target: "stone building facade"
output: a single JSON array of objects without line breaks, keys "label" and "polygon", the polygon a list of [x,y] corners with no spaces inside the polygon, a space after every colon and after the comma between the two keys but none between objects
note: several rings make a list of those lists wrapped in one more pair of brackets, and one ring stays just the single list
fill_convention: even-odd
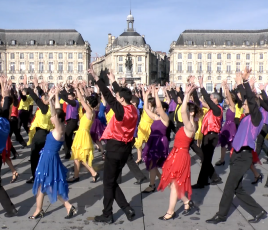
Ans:
[{"label": "stone building facade", "polygon": [[62,82],[62,81],[79,79],[80,80],[88,80],[88,76],[87,71],[91,56],[91,51],[90,44],[82,38],[81,34],[74,30],[0,30],[0,72],[8,77],[15,83],[21,82],[25,73],[28,77],[28,81],[30,83],[35,73],[40,81],[44,80],[50,83]]},{"label": "stone building facade", "polygon": [[237,72],[244,70],[245,66],[252,68],[252,75],[254,75],[257,81],[263,83],[268,81],[268,47],[267,43],[268,37],[268,30],[216,30],[185,30],[179,37],[177,41],[172,42],[170,49],[170,80],[176,83],[181,84],[185,87],[186,80],[189,75],[204,76],[204,86],[211,93],[214,83],[218,89],[223,79],[227,79],[230,86],[231,86],[235,83],[234,79]]},{"label": "stone building facade", "polygon": [[[119,80],[125,77],[129,83],[134,83],[132,82],[147,84],[154,82],[162,83],[168,81],[169,75],[169,59],[166,54],[167,53],[153,51],[150,46],[146,43],[144,35],[141,36],[139,33],[135,32],[133,27],[134,21],[134,17],[130,14],[127,18],[127,23],[128,27],[126,31],[116,38],[110,34],[108,34],[108,43],[106,47],[104,56],[97,59],[93,64],[95,72],[108,81],[106,74],[112,69],[114,73],[117,80]],[[129,63],[128,61],[129,59],[132,66],[128,67],[127,63]]]}]

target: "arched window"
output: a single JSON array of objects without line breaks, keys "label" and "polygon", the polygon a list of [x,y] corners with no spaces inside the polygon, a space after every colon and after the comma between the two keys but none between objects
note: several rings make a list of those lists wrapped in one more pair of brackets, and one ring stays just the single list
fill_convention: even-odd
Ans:
[{"label": "arched window", "polygon": [[39,76],[39,80],[43,80],[43,76]]},{"label": "arched window", "polygon": [[68,80],[72,80],[72,76],[68,76]]}]

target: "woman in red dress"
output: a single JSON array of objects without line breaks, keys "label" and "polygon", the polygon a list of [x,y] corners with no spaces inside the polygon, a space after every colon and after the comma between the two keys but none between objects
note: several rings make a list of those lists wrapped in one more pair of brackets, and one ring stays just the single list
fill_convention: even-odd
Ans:
[{"label": "woman in red dress", "polygon": [[[198,87],[193,84],[190,84],[186,87],[184,99],[181,107],[181,113],[184,126],[180,128],[176,134],[174,142],[174,146],[163,166],[161,180],[158,189],[163,191],[168,185],[170,188],[170,196],[169,207],[167,213],[163,216],[158,218],[161,220],[167,220],[174,219],[176,215],[175,211],[175,207],[178,199],[182,200],[184,204],[184,210],[182,214],[185,215],[189,214],[191,208],[196,207],[191,199],[192,190],[191,185],[191,174],[190,170],[191,162],[189,151],[189,146],[193,139],[198,126],[196,121],[198,120],[198,116],[202,110],[194,103],[189,103],[190,96],[193,91]],[[188,199],[185,195],[186,191],[188,194]]]}]

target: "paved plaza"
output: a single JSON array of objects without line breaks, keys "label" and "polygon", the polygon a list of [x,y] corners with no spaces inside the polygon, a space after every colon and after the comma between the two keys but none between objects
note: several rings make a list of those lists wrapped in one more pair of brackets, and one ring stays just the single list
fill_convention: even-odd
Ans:
[{"label": "paved plaza", "polygon": [[[14,142],[16,150],[22,155],[12,162],[16,167],[20,175],[18,182],[10,184],[12,175],[8,167],[3,165],[2,174],[2,183],[19,212],[18,216],[9,219],[4,217],[4,212],[1,206],[0,217],[0,229],[21,230],[42,230],[46,229],[57,230],[98,230],[102,229],[139,230],[143,229],[150,230],[166,229],[211,230],[217,229],[232,230],[267,230],[268,218],[262,220],[257,224],[250,224],[246,221],[252,217],[240,206],[240,202],[235,198],[227,222],[216,225],[205,224],[205,220],[211,217],[217,212],[219,203],[229,171],[228,165],[229,161],[229,156],[226,157],[226,165],[215,168],[225,182],[219,185],[209,186],[201,190],[193,190],[193,194],[192,198],[200,208],[200,213],[194,212],[190,215],[186,217],[182,216],[183,204],[179,201],[176,207],[178,216],[175,220],[165,221],[158,220],[158,218],[166,213],[168,207],[169,197],[169,190],[167,189],[163,192],[157,192],[147,195],[140,194],[148,186],[148,182],[138,186],[134,185],[135,179],[129,171],[128,166],[124,167],[121,187],[131,205],[136,210],[136,216],[133,222],[129,222],[124,214],[119,208],[115,202],[114,207],[114,217],[115,223],[110,225],[92,222],[95,215],[101,214],[103,197],[103,190],[102,181],[95,183],[90,183],[91,179],[89,174],[83,167],[80,177],[80,181],[69,186],[70,190],[69,197],[72,204],[78,208],[78,215],[69,220],[65,220],[66,210],[59,201],[54,204],[50,204],[48,198],[45,196],[44,205],[45,214],[44,218],[36,220],[28,220],[28,216],[32,215],[35,209],[35,198],[32,193],[32,186],[24,182],[31,176],[29,159],[30,149],[20,149],[19,143]],[[255,179],[250,170],[244,177],[243,185],[264,208],[268,211],[268,197],[263,196],[264,193],[268,193],[268,189],[263,187],[268,173],[268,165],[257,165],[257,167],[264,175],[264,181],[256,186],[250,184]],[[200,168],[200,161],[191,150],[192,176],[192,183],[196,182]],[[99,153],[95,151],[94,167],[100,172],[102,179],[103,169],[103,162]],[[65,166],[69,169],[71,177],[73,169],[73,162],[65,160],[63,152],[60,153]],[[217,148],[213,160],[213,164],[220,158],[220,148]],[[145,169],[145,164],[140,164],[141,169],[148,178],[148,173]],[[173,147],[173,140],[169,145]],[[262,162],[264,159],[264,154],[262,153]],[[136,150],[132,151],[136,156]],[[159,180],[156,181],[158,186]]]}]

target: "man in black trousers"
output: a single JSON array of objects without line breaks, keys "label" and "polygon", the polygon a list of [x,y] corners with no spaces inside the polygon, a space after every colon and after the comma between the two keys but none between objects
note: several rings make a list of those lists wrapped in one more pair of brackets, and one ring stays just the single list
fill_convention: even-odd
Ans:
[{"label": "man in black trousers", "polygon": [[[135,211],[131,208],[117,182],[117,179],[127,161],[128,158],[132,150],[132,141],[138,117],[136,109],[131,103],[132,95],[131,91],[126,88],[122,88],[116,94],[115,98],[102,80],[94,73],[92,65],[89,70],[96,82],[105,99],[115,113],[111,119],[103,134],[102,139],[107,139],[106,151],[104,165],[103,183],[104,197],[103,203],[104,205],[103,214],[94,218],[95,222],[113,223],[113,217],[112,206],[115,199],[118,205],[125,213],[129,221],[131,221],[135,215]],[[108,76],[114,88],[118,88],[119,87],[115,80],[114,76],[111,72]]]},{"label": "man in black trousers", "polygon": [[228,213],[232,204],[234,194],[241,201],[243,202],[243,206],[254,218],[248,221],[250,223],[258,223],[267,213],[244,189],[242,185],[243,176],[248,170],[252,164],[252,151],[255,147],[255,141],[261,130],[263,124],[262,115],[257,104],[256,97],[252,91],[249,82],[249,75],[251,71],[246,69],[243,74],[244,86],[241,76],[237,76],[236,80],[237,82],[238,88],[242,96],[242,91],[246,91],[246,100],[244,100],[243,105],[244,111],[246,115],[241,121],[233,141],[233,152],[230,159],[230,172],[227,179],[219,206],[219,210],[214,217],[205,221],[208,223],[215,224],[226,221]]}]

